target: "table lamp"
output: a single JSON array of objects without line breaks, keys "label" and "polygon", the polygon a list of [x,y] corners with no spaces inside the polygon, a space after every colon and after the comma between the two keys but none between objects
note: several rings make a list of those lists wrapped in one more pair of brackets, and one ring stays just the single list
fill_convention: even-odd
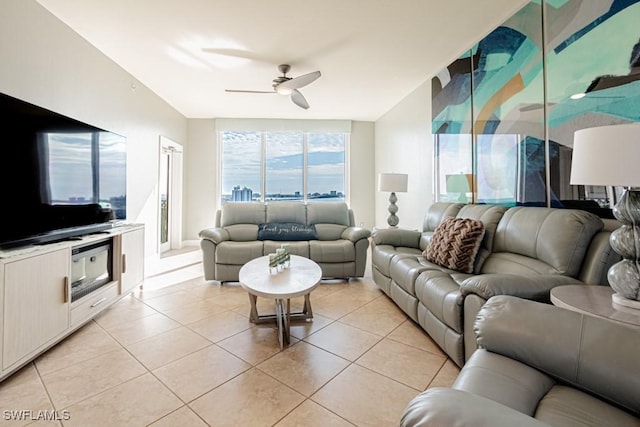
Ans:
[{"label": "table lamp", "polygon": [[637,163],[640,158],[640,123],[634,123],[581,129],[575,132],[574,139],[570,185],[581,185],[622,186],[625,190],[613,209],[613,214],[622,225],[611,234],[610,243],[613,250],[624,258],[608,270],[608,280],[611,287],[615,292],[612,297],[614,306],[621,306],[640,309],[640,228],[640,170]]},{"label": "table lamp", "polygon": [[388,173],[380,173],[378,177],[378,191],[391,192],[389,199],[390,204],[388,208],[390,214],[387,219],[387,222],[390,227],[397,227],[400,219],[396,215],[398,208],[396,204],[397,200],[396,192],[406,192],[407,188],[408,174]]},{"label": "table lamp", "polygon": [[472,174],[465,174],[462,173],[458,174],[445,175],[446,181],[445,180],[446,189],[447,193],[455,193],[459,194],[458,201],[462,203],[467,203],[468,201],[467,193],[471,192],[473,176]]}]

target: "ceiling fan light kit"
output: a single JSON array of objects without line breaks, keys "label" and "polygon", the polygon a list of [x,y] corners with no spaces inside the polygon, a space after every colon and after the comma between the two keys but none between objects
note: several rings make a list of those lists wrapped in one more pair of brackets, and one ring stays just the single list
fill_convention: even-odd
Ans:
[{"label": "ceiling fan light kit", "polygon": [[320,71],[317,71],[292,78],[286,75],[291,69],[290,65],[286,64],[280,64],[277,69],[282,73],[282,75],[273,80],[273,91],[234,90],[230,89],[226,89],[226,92],[243,93],[275,93],[292,96],[291,97],[292,102],[301,108],[308,109],[309,105],[306,99],[298,89],[308,85],[318,79],[321,75]]},{"label": "ceiling fan light kit", "polygon": [[291,95],[293,91],[293,90],[287,87],[285,87],[281,85],[275,85],[274,88],[276,92],[282,95]]}]

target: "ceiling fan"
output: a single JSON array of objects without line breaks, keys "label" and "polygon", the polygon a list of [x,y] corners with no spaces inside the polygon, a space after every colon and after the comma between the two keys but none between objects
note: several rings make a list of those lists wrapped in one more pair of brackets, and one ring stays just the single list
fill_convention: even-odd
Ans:
[{"label": "ceiling fan", "polygon": [[284,95],[290,95],[293,103],[304,109],[308,109],[309,105],[306,99],[298,89],[308,85],[313,82],[321,76],[320,71],[316,71],[293,78],[288,76],[287,75],[291,68],[289,64],[280,64],[277,69],[283,74],[273,80],[273,91],[267,91],[245,90],[226,89],[225,92],[246,93],[276,93]]}]

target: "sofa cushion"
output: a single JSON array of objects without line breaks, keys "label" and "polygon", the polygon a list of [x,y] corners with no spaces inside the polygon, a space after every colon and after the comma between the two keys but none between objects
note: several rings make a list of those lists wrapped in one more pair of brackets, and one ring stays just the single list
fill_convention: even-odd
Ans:
[{"label": "sofa cushion", "polygon": [[[415,298],[414,284],[416,279],[422,271],[429,268],[429,264],[422,256],[412,257],[400,257],[396,256],[391,260],[389,270],[392,280],[401,288]],[[431,268],[439,269],[439,266],[431,264]]]},{"label": "sofa cushion", "polygon": [[306,223],[306,205],[301,202],[283,202],[280,201],[276,202],[271,202],[266,205],[266,222],[283,222],[302,223]]},{"label": "sofa cushion", "polygon": [[266,211],[264,203],[254,202],[227,202],[222,207],[221,222],[221,226],[225,227],[236,224],[253,224],[257,225],[266,222]]},{"label": "sofa cushion", "polygon": [[263,242],[261,241],[242,242],[232,241],[225,241],[218,245],[216,249],[216,264],[243,265],[253,259],[263,255]]},{"label": "sofa cushion", "polygon": [[460,283],[470,276],[466,274],[449,271],[444,271],[428,269],[421,272],[414,284],[414,291],[416,296],[420,302],[433,316],[460,335],[463,331],[463,304],[464,300],[460,290]]},{"label": "sofa cushion", "polygon": [[493,242],[497,227],[501,219],[508,208],[504,206],[492,205],[478,205],[470,204],[462,207],[456,216],[458,218],[468,218],[481,221],[483,223],[485,231],[483,239],[475,259],[474,273],[479,274],[485,261],[493,251]]},{"label": "sofa cushion", "polygon": [[342,239],[342,236],[347,227],[343,225],[335,224],[323,223],[319,223],[314,225],[316,230],[318,240],[329,241],[338,240]]},{"label": "sofa cushion", "polygon": [[448,217],[456,217],[458,213],[465,204],[459,203],[436,202],[429,207],[423,221],[423,232],[433,232],[444,219]]},{"label": "sofa cushion", "polygon": [[309,225],[300,223],[278,222],[271,223],[263,223],[258,226],[257,240],[264,240],[291,241],[300,241],[313,240],[318,238],[318,236],[314,225]]},{"label": "sofa cushion", "polygon": [[257,240],[258,230],[258,226],[254,224],[233,224],[235,225],[230,225],[224,228],[228,236],[228,240],[239,242],[248,242]]},{"label": "sofa cushion", "polygon": [[483,348],[475,351],[466,363],[453,384],[452,388],[476,394],[492,400],[532,417],[534,416],[538,404],[542,397],[555,385],[556,381],[548,375],[523,363],[500,354],[488,351]]},{"label": "sofa cushion", "polygon": [[[509,253],[513,255],[519,255],[522,260],[535,259],[546,263],[555,273],[576,277],[580,270],[585,254],[594,235],[603,228],[604,224],[598,217],[590,213],[578,210],[535,207],[513,207],[506,212],[499,223],[495,235],[493,252],[486,261],[482,269],[482,273],[499,273],[505,271],[504,264],[493,258],[500,253]],[[517,263],[513,256],[508,261]]]},{"label": "sofa cushion", "polygon": [[432,238],[430,243],[424,252],[424,255],[427,260],[450,269],[466,273],[472,273],[474,270],[475,259],[483,239],[485,231],[483,222],[467,218],[447,218],[437,227]]},{"label": "sofa cushion", "polygon": [[638,425],[638,418],[596,397],[574,388],[559,385],[552,388],[539,403],[535,413],[535,418],[550,425],[583,425],[606,426],[629,426]]},{"label": "sofa cushion", "polygon": [[377,245],[372,253],[372,266],[377,269],[387,277],[391,277],[390,268],[392,260],[403,258],[411,258],[415,259],[416,257],[421,255],[421,253],[418,249],[406,247],[396,247],[389,245]]},{"label": "sofa cushion", "polygon": [[[309,259],[309,245],[308,241],[296,241],[292,242],[288,242],[289,246],[289,250],[292,255],[296,255],[304,257]],[[265,256],[270,253],[275,253],[278,248],[281,248],[282,241],[277,241],[265,240],[263,242],[264,246],[263,248]]]},{"label": "sofa cushion", "polygon": [[316,202],[307,204],[307,224],[320,224],[324,223],[329,224],[338,224],[346,227],[351,226],[349,210],[345,202]]},{"label": "sofa cushion", "polygon": [[349,240],[322,241],[312,240],[309,243],[309,249],[310,259],[318,263],[342,263],[351,261],[355,261],[356,257],[355,250],[355,246]]},{"label": "sofa cushion", "polygon": [[521,275],[554,274],[558,274],[558,270],[546,263],[535,258],[507,252],[498,252],[491,255],[484,264],[483,269],[483,274],[516,274]]}]

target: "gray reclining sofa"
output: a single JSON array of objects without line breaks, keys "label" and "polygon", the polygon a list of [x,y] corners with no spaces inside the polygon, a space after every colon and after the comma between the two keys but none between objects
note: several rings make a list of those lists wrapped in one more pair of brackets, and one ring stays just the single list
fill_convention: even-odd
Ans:
[{"label": "gray reclining sofa", "polygon": [[[270,203],[250,202],[228,202],[217,212],[215,227],[202,230],[199,234],[203,256],[204,275],[206,280],[227,281],[232,282],[238,281],[238,274],[241,267],[250,260],[274,252],[284,243],[288,243],[292,254],[306,257],[318,263],[322,270],[323,278],[354,278],[363,276],[367,260],[370,231],[361,227],[356,227],[353,211],[343,202],[274,202]],[[260,234],[271,229],[270,234]],[[275,226],[280,233],[273,232]]]},{"label": "gray reclining sofa", "polygon": [[[422,231],[401,229],[378,229],[372,235],[372,273],[375,282],[404,312],[422,327],[456,364],[462,367],[477,347],[472,325],[479,310],[490,297],[505,294],[548,303],[550,290],[555,286],[573,284],[607,284],[606,275],[608,268],[620,258],[609,246],[609,234],[620,224],[614,220],[602,220],[594,214],[579,210],[536,207],[508,207],[493,205],[467,205],[456,203],[433,203],[426,214]],[[440,223],[447,217],[475,219],[484,224],[484,235],[471,272],[465,273],[447,268],[429,261],[423,255]]]},{"label": "gray reclining sofa", "polygon": [[419,394],[408,405],[399,424],[403,427],[454,426],[495,427],[530,426],[640,426],[640,376],[637,369],[640,358],[640,328],[567,310],[562,308],[509,296],[497,296],[490,299],[480,311],[475,326],[479,347],[464,366],[451,388],[431,388]]}]

